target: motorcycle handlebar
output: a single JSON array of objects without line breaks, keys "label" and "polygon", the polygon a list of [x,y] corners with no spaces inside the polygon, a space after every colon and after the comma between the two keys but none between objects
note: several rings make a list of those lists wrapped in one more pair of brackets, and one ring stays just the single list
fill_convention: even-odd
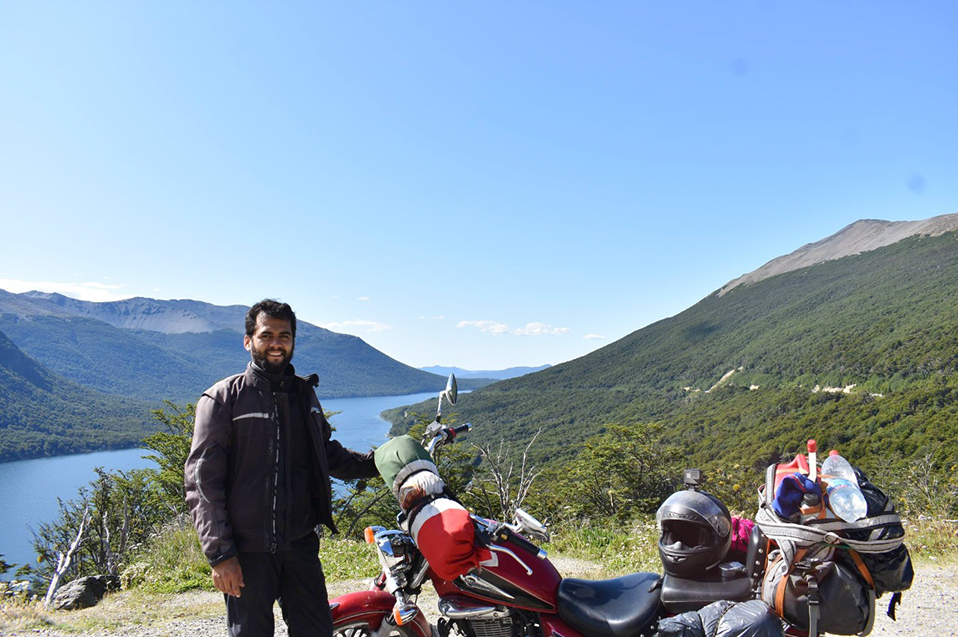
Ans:
[{"label": "motorcycle handlebar", "polygon": [[530,541],[518,534],[510,531],[509,533],[511,542],[523,550],[534,556],[538,556],[540,552],[540,549]]},{"label": "motorcycle handlebar", "polygon": [[[450,427],[442,427],[434,422],[426,432],[427,437],[423,439],[422,444],[426,446],[427,451],[431,454],[441,445],[451,441],[459,434],[469,431],[472,427],[469,422],[454,428]],[[431,439],[427,438],[431,430],[434,432]]]},{"label": "motorcycle handlebar", "polygon": [[520,535],[504,524],[500,523],[494,532],[494,536],[503,541],[509,541],[516,546],[531,555],[539,557],[541,552],[540,548],[527,539]]},{"label": "motorcycle handlebar", "polygon": [[464,433],[470,430],[472,426],[470,423],[466,423],[458,427],[453,428],[450,430],[452,433],[451,437],[455,437],[458,433]]}]

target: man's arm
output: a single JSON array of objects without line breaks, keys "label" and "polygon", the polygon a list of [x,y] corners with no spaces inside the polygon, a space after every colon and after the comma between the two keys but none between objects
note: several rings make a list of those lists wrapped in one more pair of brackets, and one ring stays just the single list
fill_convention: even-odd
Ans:
[{"label": "man's arm", "polygon": [[186,500],[205,555],[212,567],[236,555],[237,551],[233,542],[232,531],[226,508],[226,489],[227,457],[230,446],[231,414],[223,405],[208,394],[204,394],[197,403],[194,431],[190,453],[185,464],[185,478]]},{"label": "man's arm", "polygon": [[323,442],[331,476],[344,480],[348,480],[360,478],[373,478],[379,475],[375,465],[373,451],[362,453],[343,447],[341,443],[331,438],[332,429],[324,413],[318,400],[314,393],[311,414],[319,422],[323,438]]}]

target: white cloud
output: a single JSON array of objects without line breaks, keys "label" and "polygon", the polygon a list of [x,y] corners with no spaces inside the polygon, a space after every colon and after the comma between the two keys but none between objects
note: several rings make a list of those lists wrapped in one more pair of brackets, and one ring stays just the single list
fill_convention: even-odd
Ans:
[{"label": "white cloud", "polygon": [[511,333],[523,336],[560,335],[570,331],[570,328],[556,327],[542,323],[535,322],[527,324],[525,327],[518,328]]},{"label": "white cloud", "polygon": [[320,326],[326,329],[339,332],[361,331],[368,332],[379,332],[391,329],[390,325],[374,321],[364,320],[347,320],[347,321],[327,323]]},{"label": "white cloud", "polygon": [[583,337],[583,340],[605,340],[605,337],[601,335],[595,334],[588,334]]},{"label": "white cloud", "polygon": [[456,326],[460,328],[467,327],[475,327],[484,332],[496,334],[509,334],[521,336],[532,336],[561,335],[570,331],[570,328],[560,327],[555,327],[545,324],[536,322],[530,323],[523,327],[513,328],[505,324],[499,322],[487,320],[475,320],[471,321],[460,321]]},{"label": "white cloud", "polygon": [[8,279],[0,279],[0,288],[14,293],[20,293],[32,291],[38,291],[48,293],[59,293],[69,297],[85,301],[100,302],[115,301],[130,298],[129,294],[121,294],[115,291],[122,288],[122,285],[93,282],[76,283],[72,282],[51,282],[23,281]]},{"label": "white cloud", "polygon": [[485,320],[474,320],[472,321],[460,321],[457,325],[458,328],[467,327],[475,327],[479,329],[483,332],[489,332],[495,334],[509,333],[510,329],[507,325],[493,321]]},{"label": "white cloud", "polygon": [[367,302],[365,301],[370,301],[370,297],[368,296],[361,296],[357,298],[358,301]]}]

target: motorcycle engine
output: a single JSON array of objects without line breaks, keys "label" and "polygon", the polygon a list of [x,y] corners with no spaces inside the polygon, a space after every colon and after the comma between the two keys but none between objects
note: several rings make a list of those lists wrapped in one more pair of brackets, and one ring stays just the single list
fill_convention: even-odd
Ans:
[{"label": "motorcycle engine", "polygon": [[507,616],[498,620],[472,620],[468,621],[468,625],[475,637],[514,637],[512,617]]},{"label": "motorcycle engine", "polygon": [[453,627],[457,633],[466,637],[521,637],[521,626],[514,622],[513,611],[503,606],[493,606],[464,597],[458,596],[449,596],[441,599],[438,604],[440,612],[449,621],[441,621],[442,633],[447,636]]}]

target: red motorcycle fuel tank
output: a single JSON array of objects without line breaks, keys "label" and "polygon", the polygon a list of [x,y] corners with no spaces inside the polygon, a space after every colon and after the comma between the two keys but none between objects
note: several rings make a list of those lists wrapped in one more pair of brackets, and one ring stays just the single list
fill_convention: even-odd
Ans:
[{"label": "red motorcycle fuel tank", "polygon": [[557,591],[561,576],[548,559],[541,559],[508,540],[496,541],[497,545],[509,550],[512,554],[500,551],[492,551],[492,559],[482,563],[479,569],[474,569],[450,582],[432,574],[432,581],[439,596],[464,593],[475,598],[519,608],[543,612],[555,611],[557,607]]}]

